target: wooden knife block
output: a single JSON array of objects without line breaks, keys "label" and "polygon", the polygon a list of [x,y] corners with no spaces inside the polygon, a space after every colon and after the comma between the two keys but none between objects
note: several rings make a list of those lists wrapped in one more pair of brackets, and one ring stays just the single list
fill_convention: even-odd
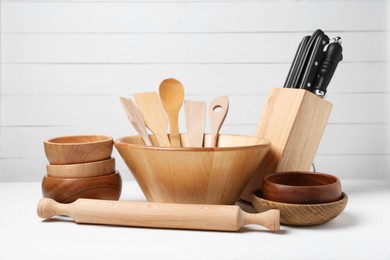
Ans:
[{"label": "wooden knife block", "polygon": [[313,161],[329,116],[332,108],[332,104],[322,98],[315,95],[307,90],[286,88],[273,88],[270,93],[263,113],[257,126],[256,135],[271,141],[271,148],[241,195],[241,200],[250,201],[250,195],[253,190],[261,188],[263,179],[265,175],[276,172],[291,171],[309,171]]}]

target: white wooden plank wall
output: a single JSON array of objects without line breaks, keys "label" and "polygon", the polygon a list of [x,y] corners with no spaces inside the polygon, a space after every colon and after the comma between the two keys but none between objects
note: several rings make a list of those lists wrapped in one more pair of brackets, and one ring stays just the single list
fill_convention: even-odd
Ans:
[{"label": "white wooden plank wall", "polygon": [[[1,76],[0,103],[1,107],[0,128],[0,181],[40,181],[45,172],[44,140],[55,136],[93,133],[110,135],[116,138],[134,133],[118,101],[118,96],[157,90],[159,84],[164,78],[175,77],[184,83],[187,99],[205,100],[209,101],[218,95],[230,95],[230,112],[221,132],[253,135],[270,87],[282,87],[297,47],[302,37],[321,27],[330,37],[343,37],[344,56],[329,87],[328,98],[334,107],[315,161],[318,171],[333,173],[344,179],[390,179],[389,146],[389,39],[388,35],[389,1],[279,1],[273,0],[233,1],[130,1],[91,0],[75,1],[1,1]],[[132,177],[118,154],[114,152],[119,170],[126,181]],[[181,129],[185,131],[183,112],[181,118]]]}]

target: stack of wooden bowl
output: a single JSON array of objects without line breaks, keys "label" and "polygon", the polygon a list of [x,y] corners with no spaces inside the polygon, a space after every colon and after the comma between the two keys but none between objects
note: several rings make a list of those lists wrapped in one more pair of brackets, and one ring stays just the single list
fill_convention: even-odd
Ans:
[{"label": "stack of wooden bowl", "polygon": [[257,190],[252,193],[252,205],[260,212],[266,211],[270,209],[280,209],[280,220],[281,224],[296,226],[310,226],[323,224],[333,219],[343,212],[348,202],[348,196],[342,190],[340,180],[335,176],[323,173],[316,173],[300,171],[282,172],[270,174],[264,177],[261,191]]},{"label": "stack of wooden bowl", "polygon": [[111,157],[113,148],[113,140],[110,136],[92,135],[80,135],[78,136],[67,136],[50,139],[44,142],[45,153],[49,163],[46,168],[48,174],[43,178],[42,185],[42,192],[44,197],[51,198],[62,203],[70,203],[80,198],[118,200],[121,194],[122,182],[121,176],[115,168],[115,158]]}]

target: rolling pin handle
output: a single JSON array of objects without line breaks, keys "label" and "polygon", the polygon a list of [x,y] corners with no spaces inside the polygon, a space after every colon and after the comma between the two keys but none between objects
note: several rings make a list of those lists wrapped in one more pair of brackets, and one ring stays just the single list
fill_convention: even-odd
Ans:
[{"label": "rolling pin handle", "polygon": [[242,226],[246,225],[247,224],[257,224],[266,228],[270,230],[271,231],[275,231],[275,232],[280,230],[280,211],[277,209],[272,209],[261,213],[257,213],[253,214],[242,211],[241,214]]},{"label": "rolling pin handle", "polygon": [[72,204],[65,204],[59,203],[52,199],[48,198],[42,198],[39,202],[38,204],[37,211],[38,216],[42,218],[50,218],[57,215],[72,216],[72,212],[73,206]]}]

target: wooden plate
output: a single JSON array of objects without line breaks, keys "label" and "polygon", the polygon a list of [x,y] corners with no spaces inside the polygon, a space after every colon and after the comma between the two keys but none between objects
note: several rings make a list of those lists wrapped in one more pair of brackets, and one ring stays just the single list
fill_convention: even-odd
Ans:
[{"label": "wooden plate", "polygon": [[252,203],[258,212],[262,212],[271,209],[280,209],[280,220],[281,224],[295,226],[308,226],[319,225],[327,222],[335,218],[342,213],[346,206],[348,201],[348,196],[344,193],[342,193],[342,198],[335,202],[316,204],[293,204],[276,202],[268,200],[261,198],[259,190],[258,190],[251,194]]}]

